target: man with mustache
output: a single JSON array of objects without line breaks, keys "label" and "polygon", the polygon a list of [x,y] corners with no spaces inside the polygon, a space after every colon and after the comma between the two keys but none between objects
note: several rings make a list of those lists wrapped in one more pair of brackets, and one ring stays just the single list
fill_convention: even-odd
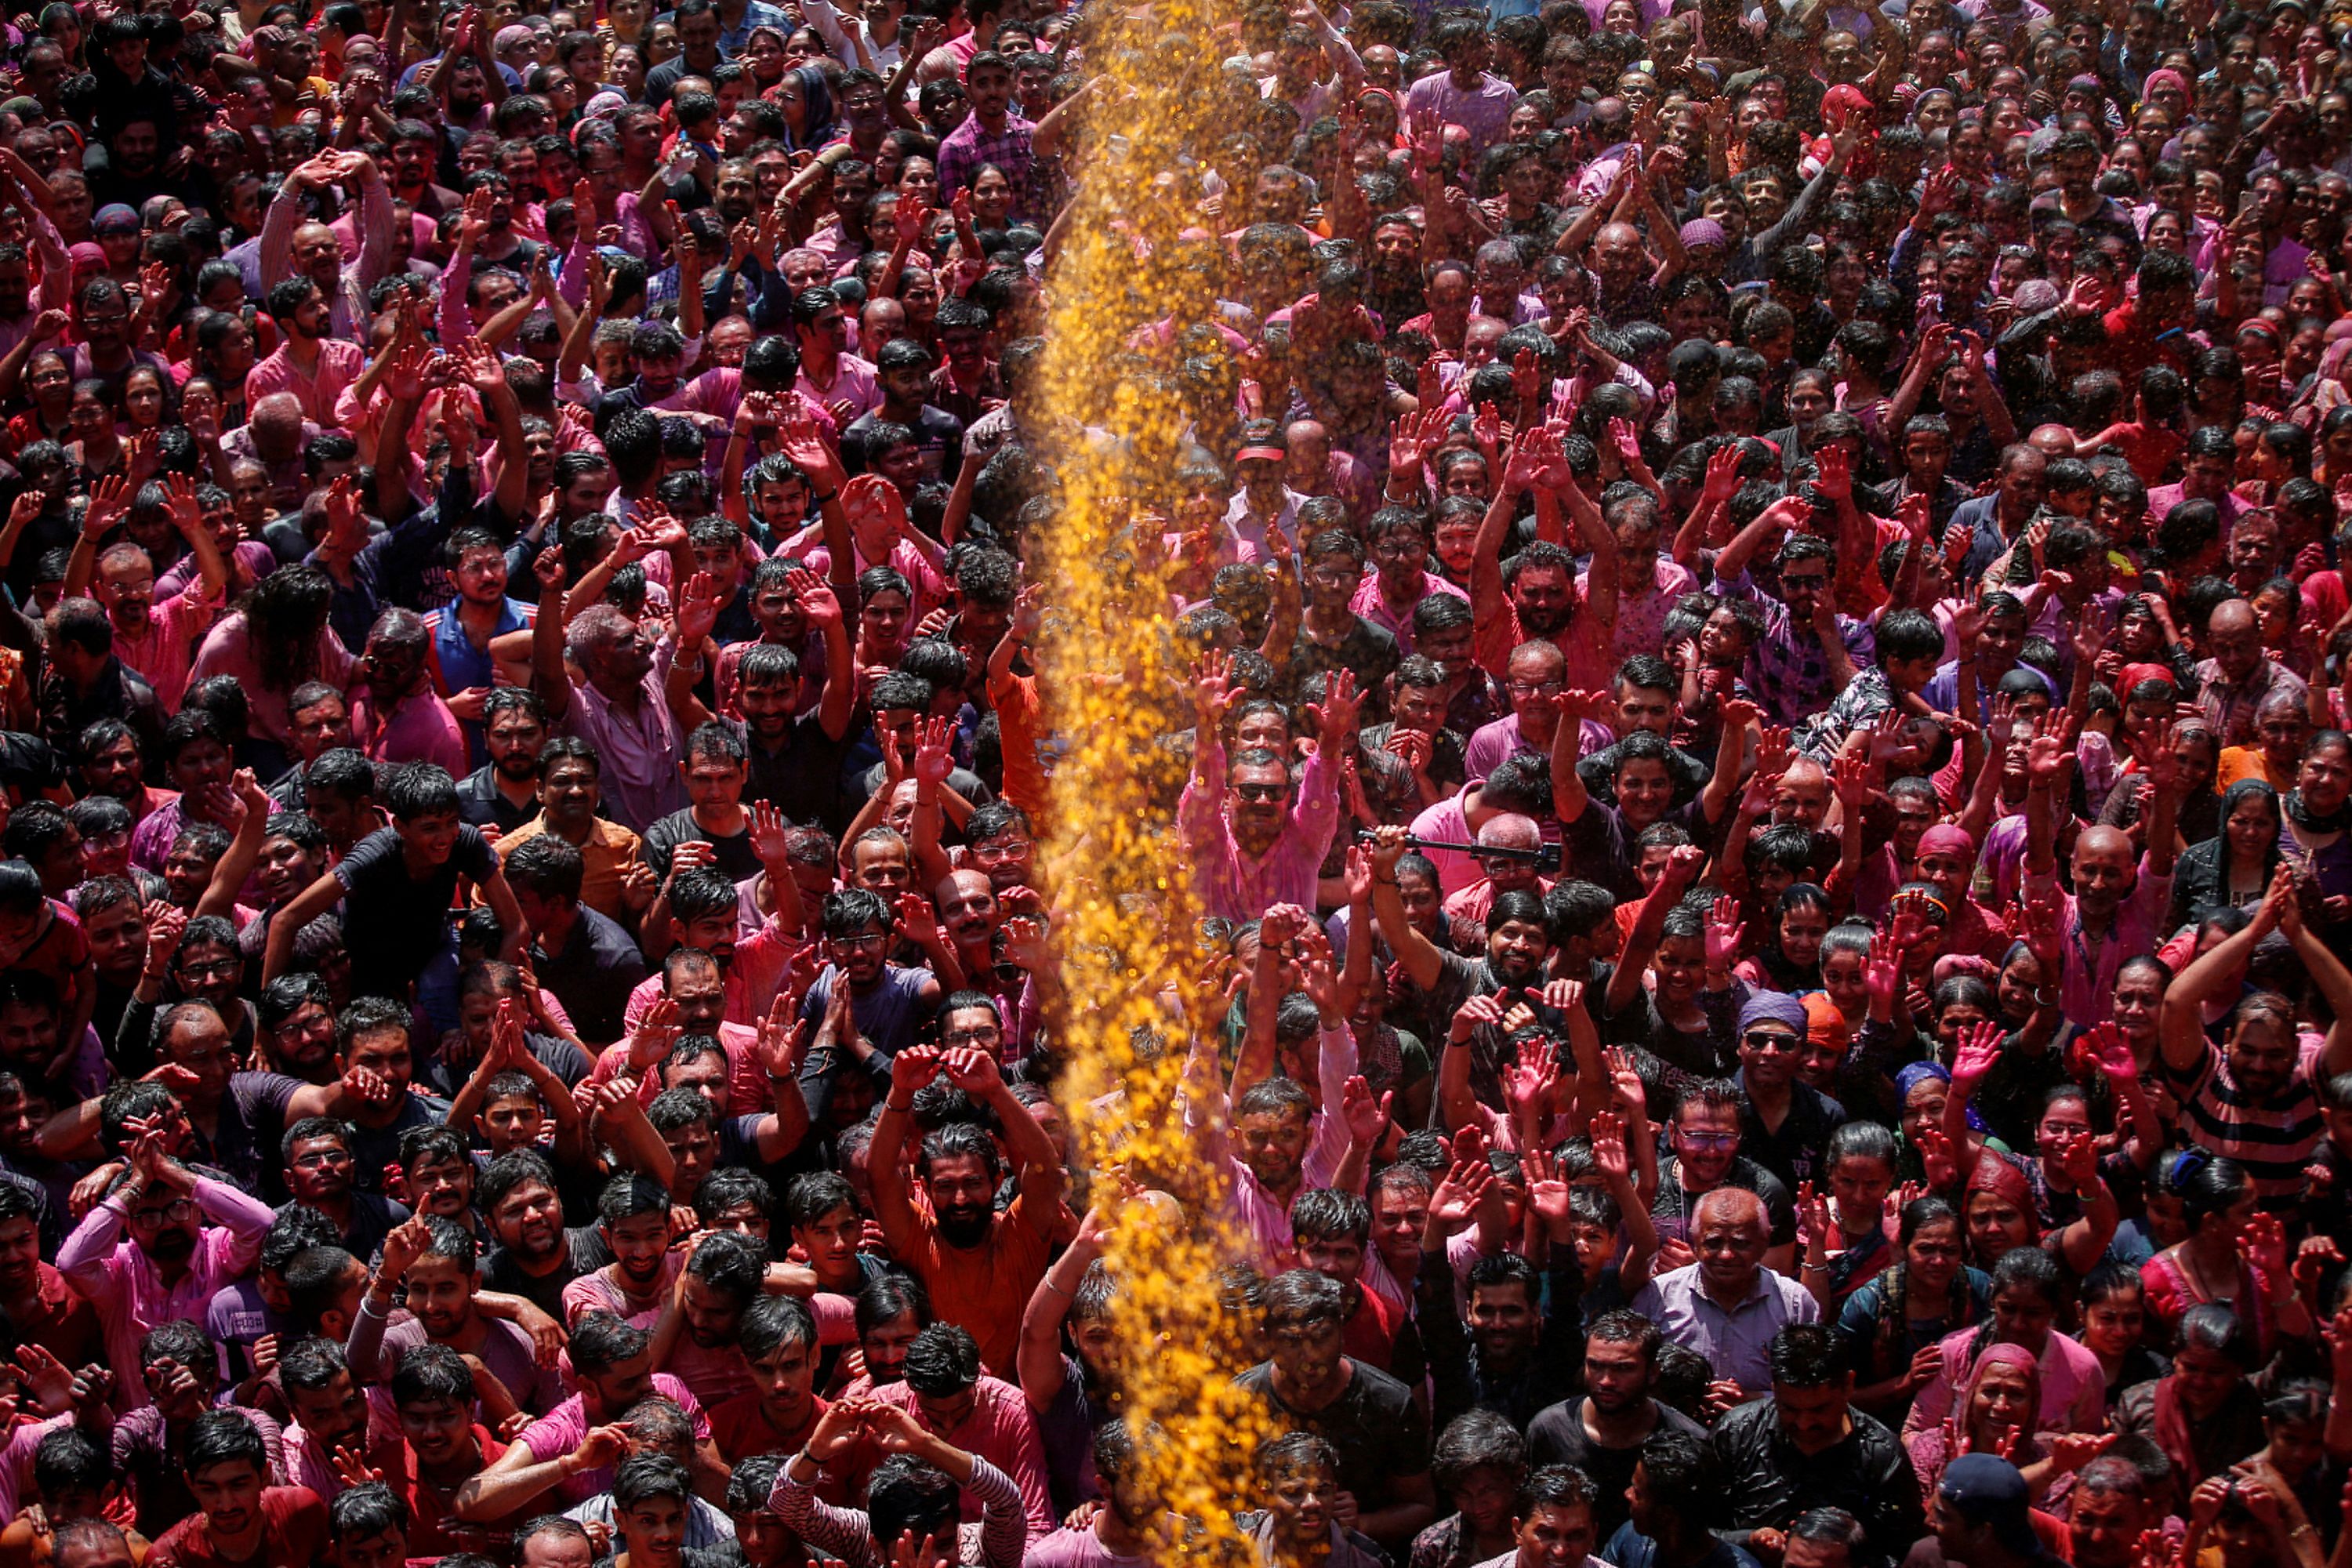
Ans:
[{"label": "man with mustache", "polygon": [[252,1269],[274,1215],[261,1201],[230,1185],[196,1176],[166,1152],[163,1132],[143,1121],[127,1124],[133,1138],[127,1173],[75,1229],[58,1256],[58,1271],[99,1309],[119,1410],[141,1401],[145,1387],[139,1344],[150,1329],[174,1317],[200,1321],[215,1292]]},{"label": "man with mustache", "polygon": [[[1029,1109],[1012,1094],[996,1064],[1003,1024],[993,1002],[978,993],[962,992],[950,996],[939,1014],[941,1047],[918,1046],[898,1052],[869,1158],[876,1218],[893,1254],[911,1265],[936,1301],[960,1303],[960,1318],[972,1331],[988,1369],[1001,1377],[1013,1374],[1023,1309],[1046,1268],[1049,1240],[1076,1223],[1061,1200],[1066,1175],[1055,1145]],[[917,1091],[940,1076],[993,1112],[1003,1131],[1003,1153],[988,1132],[970,1123],[948,1125],[923,1138],[916,1164],[929,1214],[913,1204],[903,1167],[913,1099]],[[1007,1152],[1016,1169],[1018,1194],[1003,1214],[992,1206]]]}]

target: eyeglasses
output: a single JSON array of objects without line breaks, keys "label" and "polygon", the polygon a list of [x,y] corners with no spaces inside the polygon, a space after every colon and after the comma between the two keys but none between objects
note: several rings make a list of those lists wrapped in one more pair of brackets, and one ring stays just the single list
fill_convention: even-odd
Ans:
[{"label": "eyeglasses", "polygon": [[1003,1037],[1001,1029],[994,1026],[979,1026],[943,1032],[942,1042],[951,1047],[966,1047],[981,1046],[993,1046],[1001,1043]]},{"label": "eyeglasses", "polygon": [[1794,1052],[1801,1043],[1796,1037],[1761,1029],[1750,1029],[1742,1036],[1745,1045],[1761,1051]]},{"label": "eyeglasses", "polygon": [[168,1225],[184,1222],[198,1212],[194,1200],[183,1198],[174,1200],[160,1207],[135,1209],[130,1213],[131,1223],[136,1228],[152,1230]]},{"label": "eyeglasses", "polygon": [[352,1163],[352,1155],[344,1150],[328,1150],[309,1152],[295,1157],[291,1163],[294,1168],[307,1170],[319,1169],[332,1166],[346,1166]]},{"label": "eyeglasses", "polygon": [[1513,698],[1526,698],[1556,695],[1564,689],[1564,681],[1558,679],[1538,682],[1528,681],[1511,681],[1507,684],[1507,690]]},{"label": "eyeglasses", "polygon": [[1244,802],[1264,803],[1277,802],[1287,797],[1291,787],[1286,784],[1249,783],[1232,785],[1236,795]]},{"label": "eyeglasses", "polygon": [[241,959],[217,961],[208,963],[188,963],[181,966],[181,973],[187,978],[195,980],[241,977],[245,965]]},{"label": "eyeglasses", "polygon": [[1003,864],[1020,859],[1030,854],[1034,848],[1034,843],[1026,839],[997,841],[973,846],[971,852],[974,859],[984,865]]},{"label": "eyeglasses", "polygon": [[1680,1145],[1696,1151],[1718,1151],[1735,1149],[1740,1141],[1738,1133],[1695,1133],[1676,1128],[1675,1136]]},{"label": "eyeglasses", "polygon": [[1781,579],[1783,589],[1808,589],[1818,591],[1825,587],[1830,580],[1826,574],[1784,574]]},{"label": "eyeglasses", "polygon": [[888,939],[886,933],[869,932],[854,936],[829,938],[829,943],[837,950],[854,952],[880,951],[886,946]]}]

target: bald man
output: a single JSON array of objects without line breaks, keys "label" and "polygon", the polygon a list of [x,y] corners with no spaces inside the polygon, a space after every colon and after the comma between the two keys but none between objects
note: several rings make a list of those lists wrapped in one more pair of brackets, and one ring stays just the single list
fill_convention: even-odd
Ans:
[{"label": "bald man", "polygon": [[2148,733],[2144,774],[2154,794],[2145,814],[2147,852],[2137,856],[2131,837],[2119,828],[2094,825],[2076,836],[2071,861],[2073,892],[2062,889],[2055,873],[2056,815],[2068,796],[2074,759],[2054,737],[2039,737],[2028,747],[2027,847],[2022,892],[2028,906],[2044,899],[2057,905],[2064,962],[2060,990],[2062,1014],[2078,1028],[2090,1029],[2110,1017],[2115,978],[2126,959],[2154,952],[2164,936],[2171,893],[2180,776],[2173,725],[2163,721]]},{"label": "bald man", "polygon": [[2306,701],[2307,682],[2270,658],[2263,648],[2258,617],[2250,601],[2234,597],[2216,606],[2209,618],[2206,641],[2212,655],[2197,665],[2196,673],[2201,684],[2198,702],[2205,720],[2224,746],[2254,746],[2262,742],[2260,716],[2264,701],[2275,695],[2290,695],[2298,705]]},{"label": "bald man", "polygon": [[1657,1323],[1666,1340],[1703,1354],[1717,1373],[1715,1391],[1732,1403],[1768,1389],[1770,1383],[1769,1346],[1774,1335],[1788,1324],[1818,1322],[1820,1306],[1798,1281],[1764,1266],[1770,1234],[1763,1204],[1753,1192],[1727,1186],[1712,1189],[1699,1197],[1692,1210],[1691,1231],[1696,1261],[1654,1278],[1632,1302],[1632,1310]]},{"label": "bald man", "polygon": [[[1442,908],[1454,932],[1456,951],[1472,951],[1484,942],[1486,917],[1498,893],[1524,890],[1541,898],[1551,883],[1531,860],[1485,857],[1474,854],[1471,858],[1484,873],[1477,880],[1448,896]],[[1482,847],[1533,852],[1540,849],[1544,841],[1537,820],[1512,811],[1492,816],[1476,830],[1475,843]]]}]

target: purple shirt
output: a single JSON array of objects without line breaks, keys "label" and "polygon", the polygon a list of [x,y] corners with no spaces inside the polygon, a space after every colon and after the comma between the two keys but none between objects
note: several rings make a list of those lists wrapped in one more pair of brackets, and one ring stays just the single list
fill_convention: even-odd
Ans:
[{"label": "purple shirt", "polygon": [[[1478,85],[1467,90],[1454,84],[1451,70],[1442,70],[1413,82],[1406,93],[1404,120],[1409,123],[1413,114],[1433,109],[1447,125],[1458,125],[1469,133],[1473,153],[1479,153],[1505,140],[1509,114],[1519,98],[1516,88],[1499,77],[1482,72]],[[947,190],[943,173],[940,183],[943,195]]]},{"label": "purple shirt", "polygon": [[574,684],[561,729],[587,742],[596,751],[602,765],[603,798],[614,818],[638,834],[661,818],[686,808],[688,803],[676,762],[683,753],[682,739],[662,688],[675,650],[666,637],[656,654],[656,668],[639,683],[637,713],[630,715],[590,684]]}]

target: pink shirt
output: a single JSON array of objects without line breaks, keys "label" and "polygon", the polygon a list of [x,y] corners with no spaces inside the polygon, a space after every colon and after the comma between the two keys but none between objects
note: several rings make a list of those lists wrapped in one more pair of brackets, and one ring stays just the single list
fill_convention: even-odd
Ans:
[{"label": "pink shirt", "polygon": [[1238,844],[1223,808],[1228,759],[1222,740],[1213,733],[1198,741],[1195,767],[1180,801],[1179,824],[1194,854],[1206,912],[1238,921],[1254,920],[1274,904],[1289,903],[1311,910],[1317,905],[1318,873],[1339,825],[1336,781],[1320,755],[1309,759],[1295,787],[1287,822],[1265,854],[1254,858]]},{"label": "pink shirt", "polygon": [[439,764],[455,778],[462,779],[471,771],[464,735],[453,713],[437,694],[427,689],[400,700],[390,710],[379,714],[373,691],[363,689],[352,704],[352,732],[370,759],[390,763],[426,763]]},{"label": "pink shirt", "polygon": [[1381,594],[1378,572],[1368,572],[1349,605],[1351,613],[1391,632],[1397,639],[1403,654],[1412,654],[1412,615],[1420,599],[1442,593],[1468,601],[1467,592],[1441,577],[1423,571],[1418,595],[1399,612]]},{"label": "pink shirt", "polygon": [[166,1285],[156,1265],[137,1244],[124,1237],[130,1208],[119,1191],[92,1209],[68,1238],[56,1259],[58,1269],[97,1309],[115,1378],[114,1406],[124,1413],[152,1403],[143,1377],[139,1347],[145,1334],[162,1322],[182,1318],[202,1322],[214,1294],[254,1268],[262,1237],[276,1217],[267,1205],[237,1189],[199,1176],[192,1194],[205,1220],[186,1269],[175,1284]]},{"label": "pink shirt", "polygon": [[854,404],[860,414],[878,409],[882,400],[875,366],[854,353],[841,353],[837,358],[833,381],[822,386],[814,381],[804,365],[795,383],[795,389],[829,411],[845,400]]},{"label": "pink shirt", "polygon": [[1092,1526],[1081,1529],[1062,1529],[1031,1543],[1024,1556],[1022,1568],[1142,1568],[1150,1560],[1144,1556],[1126,1556],[1112,1552],[1102,1543]]},{"label": "pink shirt", "polygon": [[177,710],[189,682],[196,639],[210,625],[221,605],[201,599],[201,584],[178,594],[159,598],[152,605],[145,632],[135,637],[125,633],[118,623],[114,627],[113,650],[123,664],[149,681],[166,712]]},{"label": "pink shirt", "polygon": [[[613,1281],[607,1268],[600,1268],[568,1282],[561,1292],[565,1324],[575,1324],[581,1316],[591,1310],[605,1311],[621,1318],[634,1327],[649,1331],[656,1324],[662,1310],[662,1305],[634,1312],[619,1286]],[[664,1257],[659,1278],[663,1301],[683,1266],[684,1254],[674,1250]]]},{"label": "pink shirt", "polygon": [[2114,982],[2120,968],[2130,958],[2154,952],[2168,932],[2161,925],[2168,916],[2173,877],[2151,873],[2145,854],[2138,864],[2137,886],[2116,909],[2108,931],[2095,942],[2086,938],[2075,896],[2061,888],[2054,874],[2039,875],[2028,870],[2022,887],[2029,900],[2039,891],[2049,895],[2058,903],[2065,957],[2061,985],[2061,1012],[2069,1022],[2088,1030],[2111,1016]]},{"label": "pink shirt", "polygon": [[[249,708],[248,730],[253,737],[290,748],[290,723],[286,705],[291,689],[277,690],[265,683],[242,611],[231,614],[215,626],[201,645],[189,675],[192,681],[224,674],[235,678],[247,691]],[[341,690],[351,688],[358,678],[358,663],[331,628],[320,635],[318,669],[314,678]],[[607,799],[611,799],[611,754],[602,753],[605,758]]]},{"label": "pink shirt", "polygon": [[[1346,1152],[1349,1136],[1337,1111],[1347,1079],[1358,1070],[1358,1052],[1352,1031],[1343,1027],[1319,1031],[1317,1070],[1323,1105],[1310,1116],[1308,1146],[1302,1161],[1300,1192],[1328,1186]],[[1258,1267],[1271,1275],[1294,1266],[1294,1237],[1287,1205],[1266,1189],[1244,1163],[1226,1150],[1222,1138],[1211,1138],[1207,1155],[1223,1158],[1233,1181],[1223,1205],[1226,1218],[1246,1231],[1255,1244]]]},{"label": "pink shirt", "polygon": [[[2096,1433],[2105,1428],[2105,1373],[2095,1355],[2074,1338],[2053,1330],[2039,1360],[2041,1403],[2038,1424],[2043,1432]],[[1937,1376],[1921,1389],[1904,1425],[1904,1434],[1939,1426],[1952,1411],[1958,1390],[1965,1386],[1973,1368],[1969,1351],[1979,1333],[1974,1327],[1955,1331],[1938,1342],[1943,1363]]]},{"label": "pink shirt", "polygon": [[331,337],[319,342],[319,358],[314,371],[306,376],[295,363],[287,342],[250,369],[244,388],[248,410],[265,396],[282,392],[292,394],[299,400],[305,417],[324,426],[334,423],[338,398],[345,388],[357,381],[366,367],[366,353],[355,342]]},{"label": "pink shirt", "polygon": [[[517,1440],[529,1450],[534,1461],[548,1462],[582,1447],[592,1426],[585,1409],[584,1395],[576,1394],[524,1429]],[[709,1440],[712,1432],[702,1406],[687,1385],[667,1373],[656,1373],[651,1376],[652,1392],[678,1405],[688,1418],[697,1442]],[[566,1504],[581,1502],[610,1489],[614,1476],[613,1467],[604,1467],[572,1477],[559,1488]]]},{"label": "pink shirt", "polygon": [[[971,1414],[953,1429],[938,1434],[952,1446],[985,1460],[1015,1482],[1020,1491],[1029,1535],[1034,1539],[1050,1533],[1056,1523],[1047,1490],[1045,1461],[1034,1418],[1025,1397],[1016,1386],[984,1373],[974,1386],[975,1403]],[[866,1396],[912,1414],[928,1429],[932,1424],[920,1413],[912,1386],[902,1381],[869,1389]],[[980,1509],[968,1495],[965,1510],[977,1518]]]}]

